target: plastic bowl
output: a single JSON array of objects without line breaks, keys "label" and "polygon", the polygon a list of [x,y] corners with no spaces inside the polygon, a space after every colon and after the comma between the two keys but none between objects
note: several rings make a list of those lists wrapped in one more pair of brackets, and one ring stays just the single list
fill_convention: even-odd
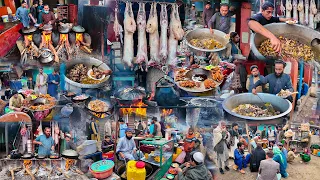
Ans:
[{"label": "plastic bowl", "polygon": [[[107,178],[112,175],[114,166],[114,162],[113,162],[109,160],[103,160],[92,164],[89,169],[89,170],[95,178],[99,179],[103,179]],[[110,165],[110,166],[102,168],[97,167],[99,166],[103,166],[104,165],[106,164]],[[92,170],[92,168],[95,169],[97,170]]]}]

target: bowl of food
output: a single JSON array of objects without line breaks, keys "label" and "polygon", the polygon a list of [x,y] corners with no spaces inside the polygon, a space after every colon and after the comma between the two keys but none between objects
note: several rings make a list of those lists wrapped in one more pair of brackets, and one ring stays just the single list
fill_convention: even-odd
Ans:
[{"label": "bowl of food", "polygon": [[286,23],[291,25],[296,24],[299,22],[296,20],[287,20]]},{"label": "bowl of food", "polygon": [[85,94],[80,94],[82,95],[78,95],[72,98],[72,101],[76,103],[83,102],[87,100],[87,98],[88,100],[90,96],[89,96]]},{"label": "bowl of food", "polygon": [[98,70],[90,69],[87,74],[89,78],[99,81],[102,81],[105,77],[105,75],[100,72],[102,71]]},{"label": "bowl of food", "polygon": [[185,37],[187,41],[187,44],[193,52],[200,52],[198,51],[205,52],[218,52],[223,50],[226,48],[226,44],[230,41],[226,38],[226,34],[224,32],[217,30],[214,29],[213,35],[208,28],[197,28],[187,33]]},{"label": "bowl of food", "polygon": [[179,164],[177,163],[172,163],[171,166],[173,168],[178,168],[179,166]]},{"label": "bowl of food", "polygon": [[99,70],[102,71],[110,70],[109,66],[97,59],[93,58],[86,58],[82,59],[76,59],[68,63],[67,62],[65,81],[66,79],[66,89],[68,89],[70,85],[70,89],[85,88],[99,88],[105,86],[109,79],[110,75],[106,76],[102,79],[98,78],[96,78],[100,80],[93,79],[88,76],[88,71],[93,68],[91,67],[94,66],[99,66]]},{"label": "bowl of food", "polygon": [[175,178],[175,176],[171,174],[167,174],[166,178],[170,180]]},{"label": "bowl of food", "polygon": [[292,92],[289,90],[285,90],[281,89],[281,91],[277,94],[275,95],[285,99],[294,94],[299,93],[297,92]]},{"label": "bowl of food", "polygon": [[92,100],[87,103],[86,104],[87,109],[88,109],[93,112],[100,113],[104,113],[108,111],[109,107],[107,103],[101,100],[97,99],[93,100]]}]

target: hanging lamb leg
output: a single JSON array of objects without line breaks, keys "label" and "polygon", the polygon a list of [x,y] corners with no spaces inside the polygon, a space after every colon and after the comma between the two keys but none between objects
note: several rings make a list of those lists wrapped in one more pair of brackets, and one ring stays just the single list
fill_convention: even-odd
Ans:
[{"label": "hanging lamb leg", "polygon": [[152,2],[149,18],[147,22],[147,28],[146,30],[149,34],[149,40],[150,56],[150,60],[148,63],[149,66],[156,66],[160,64],[159,54],[160,42],[158,28],[158,22],[157,11],[156,6],[158,5],[154,2],[153,4]]},{"label": "hanging lamb leg", "polygon": [[139,3],[139,9],[137,17],[138,38],[138,49],[137,53],[136,62],[139,66],[139,67],[143,72],[143,64],[146,66],[145,69],[148,70],[148,61],[147,48],[146,29],[146,19],[145,4],[143,3]]},{"label": "hanging lamb leg", "polygon": [[300,24],[304,24],[305,20],[304,22],[304,4],[303,0],[299,0],[298,6],[297,10],[298,8],[299,16],[299,20]]},{"label": "hanging lamb leg", "polygon": [[130,2],[126,2],[125,16],[124,19],[124,28],[125,34],[124,39],[123,58],[122,58],[124,63],[128,66],[132,68],[133,68],[133,64],[132,63],[134,55],[134,51],[133,46],[134,44],[133,35],[136,30],[136,24],[132,10],[132,5]]},{"label": "hanging lamb leg", "polygon": [[286,0],[286,18],[291,18],[292,16],[291,17],[291,12],[293,7],[292,6],[292,0]]},{"label": "hanging lamb leg", "polygon": [[168,39],[167,35],[168,31],[168,22],[167,5],[165,4],[161,4],[160,21],[161,25],[161,29],[160,46],[160,59],[162,64],[165,64],[168,57]]},{"label": "hanging lamb leg", "polygon": [[293,0],[292,7],[293,5],[293,19],[298,21],[299,20],[298,17],[298,4],[297,0]]}]

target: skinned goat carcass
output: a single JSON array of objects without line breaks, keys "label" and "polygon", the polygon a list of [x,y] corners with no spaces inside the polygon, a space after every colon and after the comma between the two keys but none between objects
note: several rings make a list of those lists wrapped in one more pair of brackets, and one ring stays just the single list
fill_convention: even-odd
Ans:
[{"label": "skinned goat carcass", "polygon": [[116,39],[118,41],[120,37],[120,41],[122,45],[123,43],[123,37],[122,32],[123,34],[123,29],[121,25],[119,23],[117,15],[118,15],[118,10],[119,9],[115,8],[115,19],[113,29],[115,33]]},{"label": "skinned goat carcass", "polygon": [[293,5],[293,19],[298,21],[299,20],[298,17],[298,4],[297,0],[293,0],[292,7]]},{"label": "skinned goat carcass", "polygon": [[316,4],[314,0],[311,0],[310,2],[310,6],[309,21],[309,27],[313,29],[315,29],[315,27],[314,18],[317,13],[317,9]]},{"label": "skinned goat carcass", "polygon": [[146,31],[149,33],[149,37],[150,55],[150,61],[148,62],[148,66],[153,66],[158,65],[160,64],[159,51],[160,42],[158,29],[158,25],[157,8],[156,10],[157,5],[156,3],[152,3],[150,13],[149,18],[147,22],[147,27]]},{"label": "skinned goat carcass", "polygon": [[304,24],[305,23],[304,18],[304,1],[303,0],[299,0],[298,7],[297,8],[299,12],[299,20],[300,24]]},{"label": "skinned goat carcass", "polygon": [[292,16],[291,17],[292,5],[292,0],[286,0],[286,18],[291,18]]},{"label": "skinned goat carcass", "polygon": [[[148,64],[147,44],[146,33],[146,19],[145,4],[143,3],[139,3],[139,10],[137,15],[137,19],[138,37],[138,46],[136,62],[141,68],[143,71],[142,64],[145,62],[146,67]],[[147,71],[147,66],[146,69]]]},{"label": "skinned goat carcass", "polygon": [[132,3],[128,2],[126,2],[125,16],[124,19],[124,30],[125,34],[124,39],[123,60],[123,62],[128,66],[132,68],[133,68],[133,64],[132,63],[134,56],[134,49],[133,45],[134,45],[133,35],[136,30],[136,23],[134,19],[134,15],[132,9]]},{"label": "skinned goat carcass", "polygon": [[167,5],[165,4],[161,4],[160,20],[161,28],[160,45],[160,55],[161,63],[164,64],[165,64],[168,56],[168,39],[167,35],[168,31],[168,22]]},{"label": "skinned goat carcass", "polygon": [[309,0],[305,0],[305,15],[304,19],[305,17],[305,23],[304,21],[305,25],[308,25],[309,23]]},{"label": "skinned goat carcass", "polygon": [[285,16],[286,10],[285,6],[284,5],[282,0],[281,0],[280,4],[281,2],[280,7],[280,9],[281,15]]},{"label": "skinned goat carcass", "polygon": [[176,66],[177,58],[176,54],[177,52],[178,40],[180,40],[183,38],[184,34],[181,23],[178,10],[178,5],[174,4],[173,6],[172,4],[172,10],[170,18],[170,34],[168,44],[168,63],[171,67],[175,67]]},{"label": "skinned goat carcass", "polygon": [[262,5],[264,4],[265,0],[260,0],[260,12],[262,12]]}]

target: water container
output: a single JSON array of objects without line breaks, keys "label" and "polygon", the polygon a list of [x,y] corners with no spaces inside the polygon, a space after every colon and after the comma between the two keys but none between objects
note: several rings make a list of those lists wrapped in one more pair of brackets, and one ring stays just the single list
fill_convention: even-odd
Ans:
[{"label": "water container", "polygon": [[130,160],[127,164],[127,169],[126,171],[127,175],[127,179],[130,180],[134,180],[136,173],[135,173],[137,169],[136,166],[136,164],[137,162],[133,160]]},{"label": "water container", "polygon": [[134,178],[134,180],[145,180],[146,178],[146,172],[145,163],[141,161],[138,161],[136,164],[136,174]]}]

